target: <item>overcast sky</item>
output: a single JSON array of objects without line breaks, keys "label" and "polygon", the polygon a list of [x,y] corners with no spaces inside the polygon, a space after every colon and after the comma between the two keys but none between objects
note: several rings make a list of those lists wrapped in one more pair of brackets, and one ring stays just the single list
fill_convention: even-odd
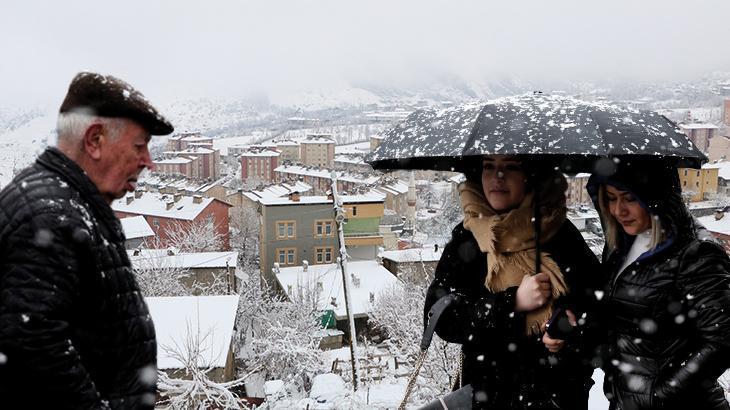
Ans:
[{"label": "overcast sky", "polygon": [[152,0],[98,1],[4,1],[0,7],[0,106],[37,103],[59,104],[74,73],[84,69],[116,74],[139,88],[154,101],[195,96],[240,96],[283,93],[320,87],[333,88],[365,82],[390,86],[407,86],[428,80],[433,73],[452,74],[471,79],[510,76],[532,81],[618,79],[631,80],[688,79],[717,70],[730,71],[730,0],[618,0],[432,1],[366,0],[156,1]]}]

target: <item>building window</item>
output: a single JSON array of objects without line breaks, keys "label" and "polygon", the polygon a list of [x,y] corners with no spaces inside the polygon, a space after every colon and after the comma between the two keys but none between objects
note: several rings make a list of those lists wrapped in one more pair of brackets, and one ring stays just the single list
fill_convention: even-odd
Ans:
[{"label": "building window", "polygon": [[686,186],[687,182],[685,179],[683,182],[683,186]]},{"label": "building window", "polygon": [[357,208],[358,207],[354,206],[352,208],[352,215],[355,216],[357,215]]},{"label": "building window", "polygon": [[276,248],[277,262],[283,266],[288,266],[295,265],[296,261],[296,248]]},{"label": "building window", "polygon": [[699,169],[696,173],[696,176],[699,177],[700,176],[700,172]]},{"label": "building window", "polygon": [[276,233],[277,239],[296,239],[296,221],[277,221],[276,223],[277,229]]},{"label": "building window", "polygon": [[333,236],[334,229],[333,226],[333,221],[329,220],[316,220],[315,223],[315,232],[314,237],[329,237]]},{"label": "building window", "polygon": [[687,176],[688,175],[688,171],[686,168],[684,171],[684,176]]},{"label": "building window", "polygon": [[317,264],[332,263],[333,261],[334,247],[315,247],[315,260]]}]

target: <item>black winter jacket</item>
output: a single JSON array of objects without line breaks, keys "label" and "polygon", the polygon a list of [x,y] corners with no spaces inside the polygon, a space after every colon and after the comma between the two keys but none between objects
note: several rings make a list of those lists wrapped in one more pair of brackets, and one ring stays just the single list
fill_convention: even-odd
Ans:
[{"label": "black winter jacket", "polygon": [[22,409],[153,408],[155,396],[156,364],[156,345],[154,328],[145,302],[136,283],[124,246],[124,238],[119,221],[92,182],[78,166],[59,151],[51,148],[42,154],[34,165],[23,171],[0,193],[0,351],[4,360],[0,365],[0,406],[4,409]]},{"label": "black winter jacket", "polygon": [[605,283],[603,303],[605,310],[604,328],[608,331],[609,354],[602,366],[605,372],[604,391],[617,409],[631,410],[646,409],[730,409],[716,380],[730,364],[730,261],[722,248],[713,242],[692,239],[683,243],[661,244],[658,251],[646,253],[620,273],[616,274],[625,256],[618,250],[609,255],[603,266],[609,280]]},{"label": "black winter jacket", "polygon": [[[446,246],[436,269],[435,278],[427,292],[424,315],[443,294],[454,293],[461,295],[462,300],[445,311],[436,328],[437,334],[446,341],[461,344],[464,356],[463,371],[463,384],[472,384],[476,392],[485,393],[487,401],[473,405],[490,409],[587,409],[588,390],[592,384],[592,368],[579,336],[557,354],[550,354],[541,341],[541,336],[525,336],[525,314],[514,311],[517,286],[504,291],[492,293],[484,285],[486,277],[487,254],[481,252],[471,232],[460,224],[454,228],[452,239]],[[564,274],[571,293],[554,303],[573,309],[578,316],[594,303],[595,286],[598,282],[598,260],[586,245],[579,231],[567,220],[552,239],[543,245],[542,250],[550,254]]]}]

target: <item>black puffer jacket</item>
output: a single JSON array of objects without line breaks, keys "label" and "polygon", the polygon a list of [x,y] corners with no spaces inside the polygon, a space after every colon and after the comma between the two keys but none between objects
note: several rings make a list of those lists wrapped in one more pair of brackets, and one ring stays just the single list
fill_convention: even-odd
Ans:
[{"label": "black puffer jacket", "polygon": [[603,366],[606,374],[604,388],[607,397],[620,409],[628,410],[641,409],[730,409],[717,382],[718,378],[730,364],[730,264],[724,250],[714,243],[695,239],[683,244],[673,244],[657,252],[643,255],[620,274],[616,274],[624,255],[617,251],[608,257],[603,269],[612,274],[604,289],[604,300],[607,320],[604,326],[609,330],[609,355]]},{"label": "black puffer jacket", "polygon": [[619,269],[633,243],[634,237],[627,235],[618,226],[617,248],[610,252],[604,250],[604,295],[600,303],[602,315],[598,329],[607,352],[601,363],[605,373],[604,390],[614,409],[632,410],[645,409],[677,409],[730,410],[717,381],[718,377],[730,366],[730,261],[723,248],[714,242],[699,239],[696,227],[680,196],[679,180],[676,168],[662,161],[637,160],[621,162],[616,173],[610,176],[592,175],[587,188],[598,209],[598,189],[603,184],[609,184],[621,190],[632,192],[642,206],[660,220],[667,239],[653,250],[645,253],[619,273]]},{"label": "black puffer jacket", "polygon": [[124,246],[124,236],[119,222],[94,185],[77,165],[55,149],[49,149],[40,156],[34,165],[20,173],[0,194],[0,351],[4,360],[0,365],[0,406],[4,409],[23,409],[152,408],[154,404],[156,372],[156,345],[154,327],[132,271]]},{"label": "black puffer jacket", "polygon": [[[461,344],[464,355],[463,372],[463,384],[472,384],[476,391],[486,393],[486,402],[473,404],[492,409],[586,409],[588,392],[591,385],[592,368],[582,350],[579,336],[558,354],[549,354],[539,336],[525,336],[525,315],[514,311],[517,286],[502,292],[491,293],[484,285],[486,276],[487,254],[481,252],[471,232],[460,224],[454,228],[452,239],[447,245],[437,267],[434,280],[428,289],[425,306],[425,314],[439,298],[449,293],[461,294],[461,302],[445,311],[436,329],[437,334],[446,341]],[[594,302],[594,285],[598,280],[598,261],[586,245],[579,232],[567,220],[554,236],[543,245],[543,251],[549,253],[564,273],[571,293],[555,303],[573,309],[578,315]]]}]

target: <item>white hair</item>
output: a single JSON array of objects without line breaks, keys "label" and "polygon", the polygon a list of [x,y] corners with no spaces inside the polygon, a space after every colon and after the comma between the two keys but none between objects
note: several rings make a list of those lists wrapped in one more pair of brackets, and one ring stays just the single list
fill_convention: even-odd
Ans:
[{"label": "white hair", "polygon": [[109,138],[113,140],[119,137],[124,129],[125,125],[125,120],[121,118],[112,118],[95,116],[87,113],[77,111],[58,114],[57,125],[58,145],[63,145],[71,146],[80,141],[86,131],[91,125],[100,124],[105,128]]}]

